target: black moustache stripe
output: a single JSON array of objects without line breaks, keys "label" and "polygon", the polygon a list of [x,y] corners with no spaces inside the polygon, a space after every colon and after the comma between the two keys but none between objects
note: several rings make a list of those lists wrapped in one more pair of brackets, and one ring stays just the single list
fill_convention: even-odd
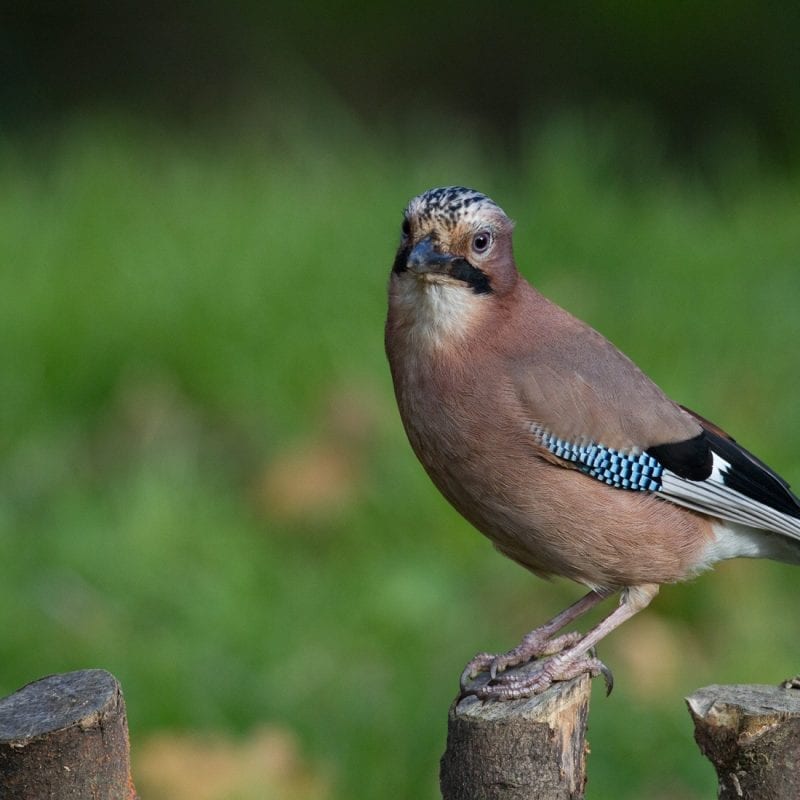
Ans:
[{"label": "black moustache stripe", "polygon": [[475,294],[487,294],[492,292],[492,288],[487,274],[463,258],[458,258],[453,260],[452,265],[449,271],[450,276],[466,283],[472,288]]},{"label": "black moustache stripe", "polygon": [[399,274],[406,271],[408,257],[410,253],[410,247],[403,247],[398,250],[392,268],[392,272]]}]

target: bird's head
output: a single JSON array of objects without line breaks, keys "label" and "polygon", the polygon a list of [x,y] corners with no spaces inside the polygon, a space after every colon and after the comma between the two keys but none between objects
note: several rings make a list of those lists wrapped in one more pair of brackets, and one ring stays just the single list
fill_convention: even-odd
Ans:
[{"label": "bird's head", "polygon": [[518,277],[513,258],[511,239],[513,224],[501,208],[485,195],[465,187],[445,187],[432,189],[412,199],[405,209],[401,232],[401,239],[394,263],[390,282],[388,331],[405,331],[414,343],[448,347],[462,341],[465,336],[484,327],[479,322],[489,320],[496,300],[512,290]]},{"label": "bird's head", "polygon": [[456,186],[431,189],[412,199],[405,210],[401,231],[401,239],[393,267],[394,274],[423,284],[445,286],[477,294],[503,293],[512,287],[516,272],[512,255],[511,238],[513,223],[498,205],[485,195],[471,189]]}]

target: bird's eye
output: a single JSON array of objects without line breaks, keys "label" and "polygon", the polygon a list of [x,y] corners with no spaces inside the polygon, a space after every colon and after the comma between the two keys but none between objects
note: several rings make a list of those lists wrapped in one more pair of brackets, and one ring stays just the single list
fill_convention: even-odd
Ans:
[{"label": "bird's eye", "polygon": [[410,233],[410,223],[407,218],[403,220],[401,228],[402,234],[406,238]]},{"label": "bird's eye", "polygon": [[472,241],[472,248],[477,253],[484,253],[488,249],[492,239],[491,234],[487,231],[482,231],[475,235]]}]

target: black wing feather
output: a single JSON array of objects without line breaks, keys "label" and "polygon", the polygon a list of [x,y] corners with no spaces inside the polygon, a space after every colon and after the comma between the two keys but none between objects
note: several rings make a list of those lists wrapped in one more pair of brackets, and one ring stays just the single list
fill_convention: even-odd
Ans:
[{"label": "black wing feather", "polygon": [[[721,481],[720,490],[723,486],[735,495],[740,495],[743,502],[753,501],[795,519],[800,519],[800,500],[790,490],[788,483],[763,462],[736,442],[730,435],[716,425],[690,409],[682,407],[699,422],[703,430],[699,436],[680,442],[650,447],[647,452],[652,455],[668,470],[685,482],[686,492],[680,492],[684,501],[691,505],[694,494],[690,488],[693,482],[698,484],[697,504],[713,514],[715,502],[708,503],[714,490],[710,484]],[[699,484],[712,477],[715,456],[724,462],[716,479],[711,480],[703,490]]]},{"label": "black wing feather", "polygon": [[704,480],[710,476],[713,468],[713,457],[705,431],[690,439],[679,442],[660,445],[649,447],[646,452],[654,457],[664,468],[668,469],[680,477],[695,481]]},{"label": "black wing feather", "polygon": [[787,482],[760,460],[729,437],[724,437],[713,431],[706,430],[705,435],[709,442],[712,451],[730,464],[730,468],[722,473],[722,480],[725,485],[749,498],[790,516],[800,518],[800,500],[791,491]]}]

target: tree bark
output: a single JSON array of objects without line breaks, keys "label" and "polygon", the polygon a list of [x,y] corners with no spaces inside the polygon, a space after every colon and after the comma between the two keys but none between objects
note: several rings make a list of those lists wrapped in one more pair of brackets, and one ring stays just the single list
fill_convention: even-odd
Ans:
[{"label": "tree bark", "polygon": [[797,689],[763,685],[713,685],[698,690],[686,700],[695,725],[695,738],[701,750],[715,766],[719,782],[719,797],[723,800],[795,800],[800,797],[800,693]]},{"label": "tree bark", "polygon": [[0,701],[0,797],[22,800],[137,800],[130,775],[129,743],[125,706],[120,686],[111,674],[102,670],[84,670],[44,678],[29,684]]},{"label": "tree bark", "polygon": [[567,682],[556,683],[545,692],[532,698],[512,701],[481,701],[472,696],[454,702],[449,712],[447,747],[440,764],[440,787],[444,800],[583,800],[586,780],[586,733],[591,685],[590,677],[584,675]]}]

